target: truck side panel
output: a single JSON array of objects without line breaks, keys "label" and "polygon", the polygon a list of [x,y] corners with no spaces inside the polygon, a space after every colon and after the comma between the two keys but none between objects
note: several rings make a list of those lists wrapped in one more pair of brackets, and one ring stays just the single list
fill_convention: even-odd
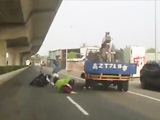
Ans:
[{"label": "truck side panel", "polygon": [[85,67],[84,69],[86,73],[91,74],[114,74],[112,75],[116,74],[127,75],[135,74],[136,72],[137,67],[136,64],[126,63],[102,63],[98,62],[94,63],[90,61],[86,61],[85,63]]}]

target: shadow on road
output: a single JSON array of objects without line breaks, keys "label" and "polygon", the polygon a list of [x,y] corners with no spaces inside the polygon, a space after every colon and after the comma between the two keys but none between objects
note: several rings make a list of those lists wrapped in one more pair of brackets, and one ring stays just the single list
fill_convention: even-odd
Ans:
[{"label": "shadow on road", "polygon": [[130,86],[135,89],[147,90],[153,91],[156,92],[160,92],[160,87],[156,87],[151,85],[146,88],[147,89],[142,89],[141,86],[141,84],[139,83],[135,83]]},{"label": "shadow on road", "polygon": [[110,86],[107,88],[106,86],[102,85],[96,85],[90,89],[88,90],[85,88],[85,83],[76,83],[74,89],[76,92],[80,92],[83,91],[81,92],[85,91],[104,91],[115,92],[115,91],[119,92],[116,87]]},{"label": "shadow on road", "polygon": [[149,90],[156,92],[160,92],[160,88],[152,86],[146,89]]}]

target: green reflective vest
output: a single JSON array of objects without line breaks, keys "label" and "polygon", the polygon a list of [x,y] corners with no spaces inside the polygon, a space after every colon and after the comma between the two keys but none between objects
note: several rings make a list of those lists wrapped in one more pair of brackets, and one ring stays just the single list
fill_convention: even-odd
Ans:
[{"label": "green reflective vest", "polygon": [[61,89],[63,86],[68,84],[71,79],[69,75],[67,77],[63,79],[59,79],[56,83],[57,84],[55,84],[58,89]]}]

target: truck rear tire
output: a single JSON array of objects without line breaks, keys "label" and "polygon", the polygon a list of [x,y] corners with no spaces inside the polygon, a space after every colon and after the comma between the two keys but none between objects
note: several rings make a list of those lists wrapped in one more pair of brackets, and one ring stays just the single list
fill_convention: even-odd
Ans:
[{"label": "truck rear tire", "polygon": [[106,83],[103,83],[104,86],[106,90],[108,90],[110,85],[107,81]]},{"label": "truck rear tire", "polygon": [[117,87],[118,89],[118,91],[122,91],[123,89],[122,83],[120,83],[122,82],[118,83]]},{"label": "truck rear tire", "polygon": [[125,91],[128,91],[129,85],[129,81],[125,81],[122,83],[123,91],[127,92]]},{"label": "truck rear tire", "polygon": [[126,91],[124,92],[128,91],[129,86],[129,82],[127,81],[123,81],[125,82],[119,82],[117,86],[118,87],[118,91]]},{"label": "truck rear tire", "polygon": [[91,85],[91,80],[90,79],[86,79],[85,81],[85,85],[86,89],[90,90],[89,89],[89,88]]}]

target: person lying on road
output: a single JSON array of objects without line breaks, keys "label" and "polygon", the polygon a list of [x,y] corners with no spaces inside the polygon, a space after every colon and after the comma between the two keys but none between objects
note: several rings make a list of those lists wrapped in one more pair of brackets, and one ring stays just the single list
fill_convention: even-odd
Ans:
[{"label": "person lying on road", "polygon": [[52,79],[54,79],[53,82],[55,85],[57,89],[58,87],[59,91],[59,92],[66,93],[72,93],[70,94],[77,93],[73,91],[74,86],[75,82],[75,80],[70,78],[69,74],[66,78],[60,79],[57,77]]}]

